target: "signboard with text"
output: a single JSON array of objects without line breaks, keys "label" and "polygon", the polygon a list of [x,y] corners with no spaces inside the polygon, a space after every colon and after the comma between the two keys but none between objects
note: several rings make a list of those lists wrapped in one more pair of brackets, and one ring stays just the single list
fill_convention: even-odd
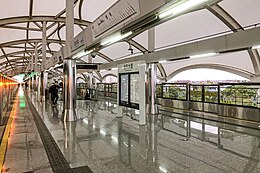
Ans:
[{"label": "signboard with text", "polygon": [[107,31],[117,26],[118,27],[120,23],[120,27],[121,26],[132,18],[140,14],[140,7],[139,0],[121,0],[116,3],[104,13],[99,17],[92,23],[91,28],[93,39],[94,40],[100,36]]}]

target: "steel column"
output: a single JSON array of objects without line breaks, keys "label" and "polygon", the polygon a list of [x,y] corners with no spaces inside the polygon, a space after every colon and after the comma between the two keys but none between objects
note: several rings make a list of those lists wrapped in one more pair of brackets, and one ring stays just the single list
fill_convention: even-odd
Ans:
[{"label": "steel column", "polygon": [[[148,100],[147,98],[148,106],[148,110],[149,118],[151,118],[151,122],[157,122],[158,113],[158,109],[156,103],[156,92],[157,74],[157,65],[153,63],[147,65],[147,71],[148,73],[147,78],[148,86],[147,91],[148,89]],[[155,29],[153,28],[149,30],[148,31],[148,48],[149,52],[154,52],[155,48]]]},{"label": "steel column", "polygon": [[77,118],[76,109],[76,69],[76,60],[66,59],[68,60],[64,60],[63,69],[64,76],[63,79],[64,79],[63,86],[64,90],[63,107],[63,120],[66,121],[75,121],[79,118]]},{"label": "steel column", "polygon": [[[38,72],[37,59],[38,61],[38,50],[37,45],[38,45],[36,41],[35,45],[35,49],[34,64],[34,72]],[[34,78],[34,91],[37,91],[37,86],[38,82],[37,78],[38,79],[36,75]]]},{"label": "steel column", "polygon": [[3,90],[4,86],[3,81],[3,76],[0,76],[0,125],[2,125],[3,113]]},{"label": "steel column", "polygon": [[152,115],[158,114],[158,110],[156,102],[156,90],[157,74],[157,68],[156,64],[148,64],[147,68],[148,74],[148,92],[148,113]]},{"label": "steel column", "polygon": [[46,25],[47,25],[46,21],[43,21],[42,30],[42,56],[41,73],[41,86],[40,90],[41,94],[41,98],[40,101],[44,102],[45,100],[45,90],[47,86],[47,73],[44,72],[46,63],[46,47],[47,43],[46,34]]}]

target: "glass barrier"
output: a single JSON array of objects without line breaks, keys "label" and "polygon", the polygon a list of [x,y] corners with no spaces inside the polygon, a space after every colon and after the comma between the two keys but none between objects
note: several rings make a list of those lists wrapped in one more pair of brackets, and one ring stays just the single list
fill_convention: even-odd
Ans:
[{"label": "glass barrier", "polygon": [[235,105],[242,106],[247,106],[260,108],[260,84],[249,84],[249,83],[245,85],[241,84],[221,84],[220,87],[220,103],[223,104]]},{"label": "glass barrier", "polygon": [[117,93],[117,87],[118,87],[117,83],[112,83],[112,87],[111,92],[113,93]]},{"label": "glass barrier", "polygon": [[218,103],[218,85],[211,85],[207,86],[204,86],[204,101],[208,103]]},{"label": "glass barrier", "polygon": [[203,97],[202,93],[203,95],[202,91],[203,87],[202,85],[189,85],[190,90],[189,88],[190,93],[189,91],[190,97],[190,101],[197,101],[201,102],[203,101]]},{"label": "glass barrier", "polygon": [[163,95],[162,93],[163,98],[166,98],[180,100],[187,100],[187,84],[168,83],[164,83],[166,84],[161,84],[163,85],[162,89]]},{"label": "glass barrier", "polygon": [[157,98],[162,98],[163,96],[163,95],[162,92],[163,94],[162,89],[163,91],[162,86],[164,85],[160,84],[157,84],[156,87],[156,92]]}]

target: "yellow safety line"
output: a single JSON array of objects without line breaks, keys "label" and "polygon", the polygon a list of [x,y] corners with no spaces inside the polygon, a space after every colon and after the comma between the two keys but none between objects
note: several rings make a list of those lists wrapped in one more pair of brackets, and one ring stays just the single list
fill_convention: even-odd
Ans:
[{"label": "yellow safety line", "polygon": [[0,149],[0,173],[2,173],[3,166],[6,152],[8,143],[9,133],[10,135],[11,125],[13,120],[13,116],[14,116],[16,109],[17,103],[15,100],[15,104],[14,104],[11,112],[9,116],[8,121],[6,125],[3,137],[1,142]]}]

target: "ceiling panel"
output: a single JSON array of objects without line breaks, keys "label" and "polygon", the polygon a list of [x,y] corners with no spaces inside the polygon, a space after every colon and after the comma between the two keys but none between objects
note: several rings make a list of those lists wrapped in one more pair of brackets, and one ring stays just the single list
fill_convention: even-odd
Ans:
[{"label": "ceiling panel", "polygon": [[260,0],[243,0],[239,1],[237,0],[225,0],[220,3],[220,6],[225,9],[228,13],[244,27],[250,25],[258,23],[260,23],[260,17],[259,12],[260,4]]},{"label": "ceiling panel", "polygon": [[28,16],[29,12],[29,0],[3,0],[1,1],[0,10],[0,18],[6,18],[20,16]]},{"label": "ceiling panel", "polygon": [[156,41],[156,48],[158,48],[171,45],[185,41],[209,35],[218,33],[230,30],[223,23],[208,11],[206,10],[201,10],[199,11],[193,12],[176,18],[157,26],[156,27],[155,35]]}]

